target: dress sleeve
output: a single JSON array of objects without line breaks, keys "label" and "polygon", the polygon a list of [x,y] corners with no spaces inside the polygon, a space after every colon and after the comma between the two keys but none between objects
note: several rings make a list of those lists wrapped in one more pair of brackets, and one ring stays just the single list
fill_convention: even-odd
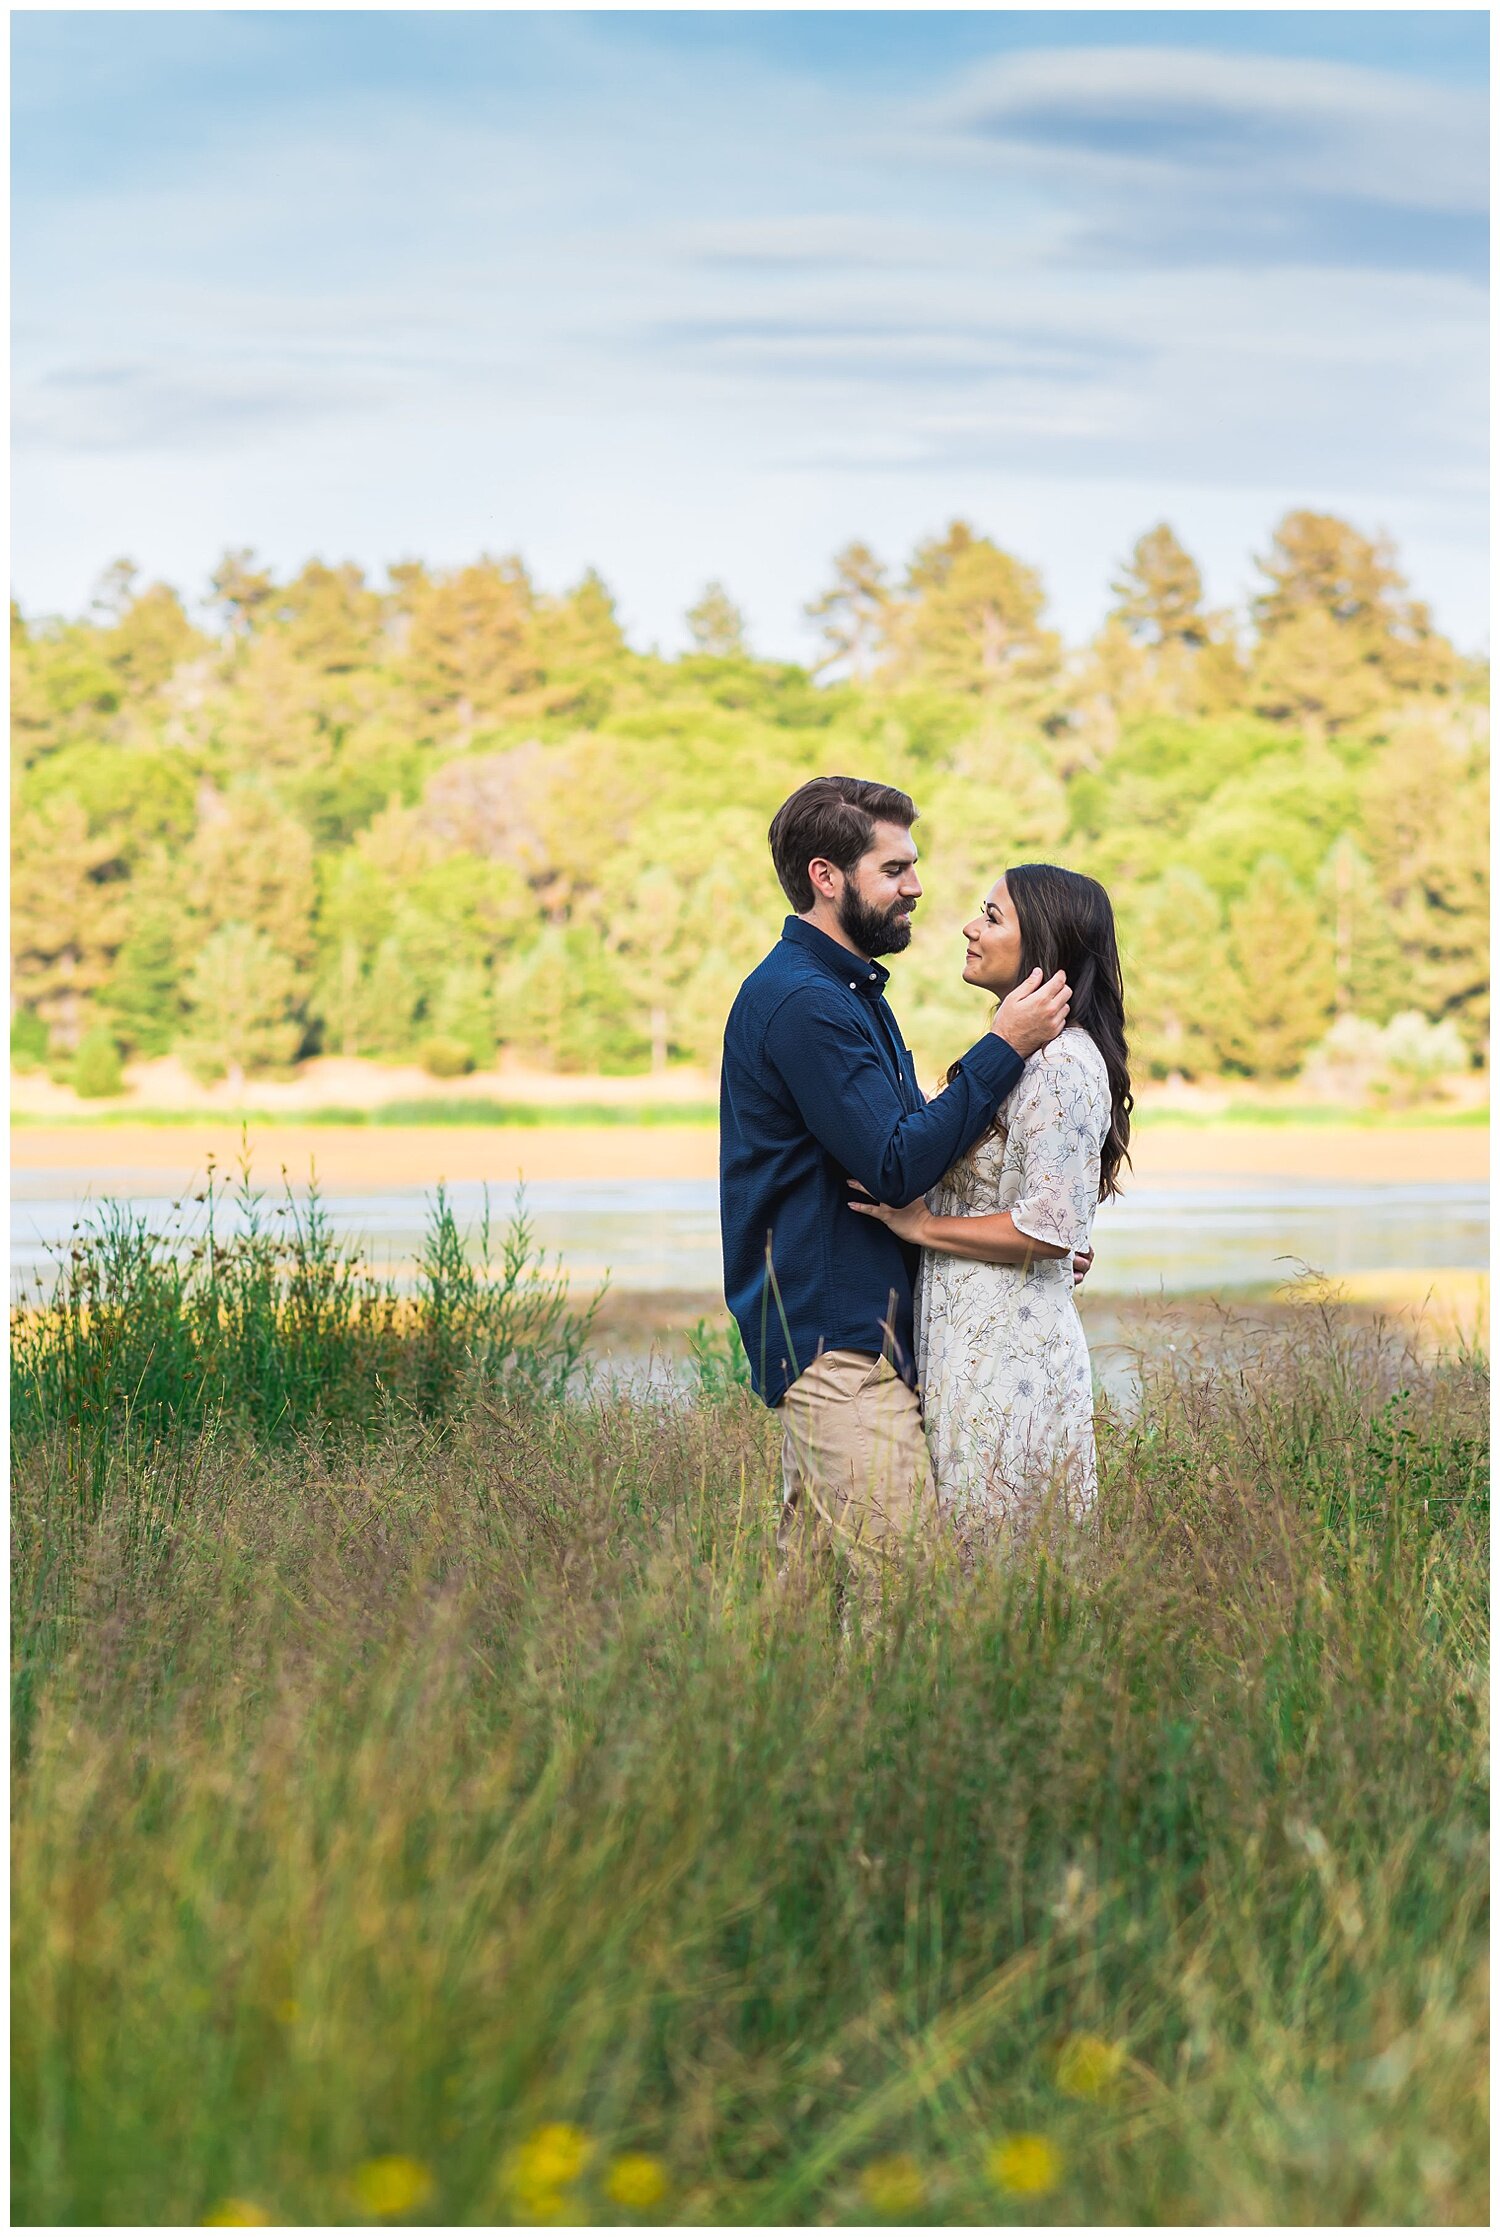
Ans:
[{"label": "dress sleeve", "polygon": [[1067,1250],[1087,1249],[1099,1195],[1101,1149],[1108,1123],[1090,1067],[1074,1051],[1054,1049],[1027,1068],[1010,1131],[1021,1157],[1021,1187],[1010,1213],[1015,1227],[1034,1239]]}]

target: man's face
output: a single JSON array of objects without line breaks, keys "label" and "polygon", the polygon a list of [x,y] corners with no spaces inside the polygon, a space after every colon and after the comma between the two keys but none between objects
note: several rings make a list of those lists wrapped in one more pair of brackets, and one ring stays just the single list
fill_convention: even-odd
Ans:
[{"label": "man's face", "polygon": [[837,905],[840,927],[856,948],[870,958],[903,951],[912,939],[912,911],[923,890],[916,874],[917,851],[908,828],[893,822],[877,821],[871,846],[844,879]]}]

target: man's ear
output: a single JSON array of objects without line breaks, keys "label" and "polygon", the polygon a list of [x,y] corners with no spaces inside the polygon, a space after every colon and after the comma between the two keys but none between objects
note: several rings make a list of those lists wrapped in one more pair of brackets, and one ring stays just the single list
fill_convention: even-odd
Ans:
[{"label": "man's ear", "polygon": [[809,879],[817,896],[835,901],[839,895],[836,880],[840,874],[836,866],[824,858],[811,858],[808,867]]}]

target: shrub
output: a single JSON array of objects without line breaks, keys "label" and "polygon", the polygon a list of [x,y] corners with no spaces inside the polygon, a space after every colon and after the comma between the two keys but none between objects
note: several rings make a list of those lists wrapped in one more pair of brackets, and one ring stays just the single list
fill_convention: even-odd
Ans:
[{"label": "shrub", "polygon": [[1312,1090],[1352,1100],[1369,1100],[1400,1108],[1433,1097],[1445,1075],[1468,1069],[1468,1055],[1457,1027],[1450,1018],[1431,1022],[1416,1010],[1396,1014],[1384,1026],[1350,1015],[1339,1018],[1305,1060],[1302,1080]]},{"label": "shrub", "polygon": [[1457,1025],[1449,1018],[1430,1021],[1417,1011],[1405,1011],[1391,1018],[1385,1029],[1385,1060],[1391,1080],[1391,1100],[1418,1100],[1438,1087],[1443,1075],[1468,1070],[1470,1058]]},{"label": "shrub", "polygon": [[456,1037],[438,1036],[427,1041],[422,1047],[420,1060],[423,1068],[433,1077],[445,1079],[464,1076],[476,1070],[475,1057],[470,1047]]},{"label": "shrub", "polygon": [[441,1185],[434,1194],[414,1291],[406,1295],[333,1238],[315,1186],[301,1205],[290,1192],[270,1210],[250,1182],[248,1161],[232,1194],[209,1172],[202,1228],[156,1231],[126,1207],[108,1200],[90,1211],[51,1286],[22,1301],[12,1318],[12,1431],[18,1443],[66,1429],[97,1476],[115,1446],[138,1447],[230,1420],[262,1444],[275,1444],[332,1427],[372,1432],[399,1411],[429,1419],[446,1413],[457,1399],[505,1389],[560,1398],[581,1361],[597,1303],[575,1311],[563,1276],[538,1252],[523,1201],[493,1248],[488,1203],[475,1233],[463,1234]]},{"label": "shrub", "polygon": [[104,1028],[94,1028],[84,1035],[75,1053],[69,1073],[69,1083],[78,1097],[91,1099],[117,1096],[123,1091],[124,1079],[119,1050],[112,1036]]}]

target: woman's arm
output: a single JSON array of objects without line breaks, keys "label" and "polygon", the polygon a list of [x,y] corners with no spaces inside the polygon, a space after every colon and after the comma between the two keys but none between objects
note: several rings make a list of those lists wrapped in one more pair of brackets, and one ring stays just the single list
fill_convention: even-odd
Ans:
[{"label": "woman's arm", "polygon": [[904,1240],[918,1246],[971,1261],[1023,1267],[1038,1259],[1065,1259],[1075,1255],[1069,1248],[1039,1241],[1017,1228],[1008,1212],[966,1217],[940,1217],[929,1212],[923,1199],[900,1208],[851,1199],[850,1209],[878,1219]]},{"label": "woman's arm", "polygon": [[[1055,1238],[1088,1234],[1090,1206],[1098,1202],[1101,1128],[1095,1125],[1087,1079],[1080,1090],[1077,1054],[1062,1040],[1028,1067],[1008,1118],[1009,1132],[1021,1155],[1021,1187],[1011,1210],[956,1218],[932,1215],[922,1198],[900,1207],[853,1200],[850,1208],[879,1219],[907,1243],[964,1260],[1024,1269],[1036,1262],[1072,1259],[1075,1285],[1084,1278],[1092,1262],[1092,1251]],[[1026,1213],[1026,1227],[1017,1226],[1015,1212]],[[860,1198],[868,1194],[859,1182],[850,1182]]]},{"label": "woman's arm", "polygon": [[1069,1248],[1038,1240],[1017,1228],[1008,1211],[992,1214],[961,1217],[941,1217],[926,1213],[919,1241],[926,1248],[956,1257],[986,1263],[1024,1267],[1036,1259],[1064,1259],[1073,1255]]}]

